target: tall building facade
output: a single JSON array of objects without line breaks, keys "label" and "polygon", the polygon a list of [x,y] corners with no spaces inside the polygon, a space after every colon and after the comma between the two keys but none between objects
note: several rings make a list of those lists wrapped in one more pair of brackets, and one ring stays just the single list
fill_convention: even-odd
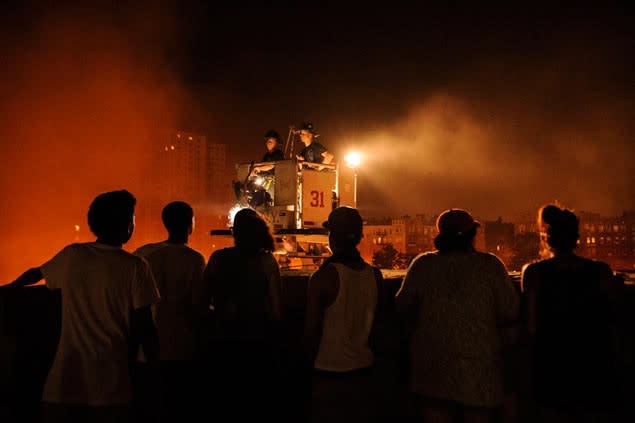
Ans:
[{"label": "tall building facade", "polygon": [[[434,239],[438,233],[436,226],[437,215],[429,218],[422,214],[418,214],[413,217],[408,215],[382,221],[370,222],[364,225],[364,237],[361,242],[359,248],[362,255],[370,263],[374,254],[389,244],[399,253],[409,259],[423,252],[435,250]],[[475,241],[476,249],[484,249],[484,237],[481,229],[477,234]]]},{"label": "tall building facade", "polygon": [[621,268],[633,269],[635,265],[635,212],[627,211],[621,216],[605,217],[595,213],[583,212],[579,213],[580,225],[580,237],[577,250],[580,254],[590,258],[597,259],[608,262],[614,269]]},{"label": "tall building facade", "polygon": [[404,221],[406,236],[406,254],[415,255],[425,251],[435,250],[434,239],[437,234],[436,223],[435,219],[427,219],[423,214],[418,214],[411,218],[412,217],[407,216],[401,219]]},{"label": "tall building facade", "polygon": [[231,175],[227,175],[226,168],[226,162],[227,148],[226,144],[210,142],[205,135],[179,131],[165,135],[160,144],[162,158],[158,161],[162,168],[161,175],[157,178],[162,182],[163,188],[162,195],[171,198],[180,198],[191,203],[204,204],[211,202],[226,201],[230,192]]},{"label": "tall building facade", "polygon": [[482,232],[484,237],[485,251],[491,252],[495,254],[509,267],[514,257],[514,250],[515,228],[513,223],[504,222],[500,216],[496,221],[486,221],[482,222]]},{"label": "tall building facade", "polygon": [[151,149],[149,165],[145,171],[137,209],[137,234],[135,238],[137,243],[151,242],[165,238],[165,232],[161,220],[161,210],[169,202],[178,200],[188,202],[195,210],[196,227],[190,241],[191,245],[207,255],[213,247],[209,231],[221,225],[231,205],[232,192],[231,185],[233,175],[227,171],[227,145],[223,143],[211,142],[206,135],[185,131],[169,130],[155,132],[149,145]]}]

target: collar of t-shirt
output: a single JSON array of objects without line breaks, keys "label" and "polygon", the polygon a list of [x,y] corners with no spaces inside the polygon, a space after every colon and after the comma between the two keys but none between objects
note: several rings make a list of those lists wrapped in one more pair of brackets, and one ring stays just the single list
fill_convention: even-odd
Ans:
[{"label": "collar of t-shirt", "polygon": [[330,264],[339,263],[347,265],[359,265],[365,263],[358,250],[356,248],[351,250],[341,251],[336,252],[330,257],[325,260],[322,266],[324,267]]},{"label": "collar of t-shirt", "polygon": [[93,246],[95,246],[94,247],[106,250],[118,250],[122,249],[122,246],[117,246],[103,243],[95,241],[88,244]]}]

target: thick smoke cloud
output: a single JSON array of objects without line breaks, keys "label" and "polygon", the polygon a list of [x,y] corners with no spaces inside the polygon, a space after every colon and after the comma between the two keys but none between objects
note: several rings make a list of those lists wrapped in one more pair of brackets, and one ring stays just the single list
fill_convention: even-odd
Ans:
[{"label": "thick smoke cloud", "polygon": [[546,122],[525,132],[522,127],[529,128],[536,117],[529,111],[517,118],[518,128],[512,133],[503,117],[483,117],[482,105],[446,95],[437,95],[415,108],[396,125],[357,136],[355,147],[365,153],[365,162],[360,171],[360,206],[372,214],[390,216],[421,213],[431,215],[449,207],[465,207],[484,217],[495,219],[498,215],[511,220],[525,217],[543,203],[557,200],[574,209],[598,212],[605,215],[620,215],[624,210],[635,207],[633,182],[635,147],[631,142],[632,124],[626,119],[605,119],[605,113],[620,113],[608,104],[594,105],[575,123]]},{"label": "thick smoke cloud", "polygon": [[394,216],[421,213],[433,215],[448,207],[465,207],[486,219],[495,219],[500,216],[508,220],[533,219],[535,210],[542,204],[556,200],[578,211],[592,211],[608,216],[622,215],[623,210],[635,210],[635,144],[633,136],[635,126],[631,67],[622,54],[629,45],[621,38],[589,39],[576,32],[557,36],[545,50],[529,50],[521,57],[498,54],[483,55],[462,67],[461,73],[447,79],[442,90],[424,89],[410,93],[410,108],[388,122],[354,134],[343,132],[335,141],[345,149],[353,147],[366,153],[366,162],[360,170],[360,205],[371,215]]}]

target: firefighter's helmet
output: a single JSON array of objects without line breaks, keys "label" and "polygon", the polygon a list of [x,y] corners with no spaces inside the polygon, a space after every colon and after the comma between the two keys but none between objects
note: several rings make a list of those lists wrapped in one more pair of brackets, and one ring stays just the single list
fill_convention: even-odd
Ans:
[{"label": "firefighter's helmet", "polygon": [[264,136],[265,141],[266,141],[271,138],[276,139],[274,140],[278,141],[280,140],[280,136],[279,133],[272,129],[268,131],[267,131]]},{"label": "firefighter's helmet", "polygon": [[310,122],[303,122],[300,126],[299,131],[307,131],[314,135],[315,137],[317,134],[313,124]]}]

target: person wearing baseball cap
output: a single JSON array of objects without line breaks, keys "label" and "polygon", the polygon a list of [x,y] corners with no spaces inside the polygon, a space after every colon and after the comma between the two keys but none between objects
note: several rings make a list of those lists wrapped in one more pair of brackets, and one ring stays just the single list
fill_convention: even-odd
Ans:
[{"label": "person wearing baseball cap", "polygon": [[305,146],[296,157],[298,160],[321,164],[329,164],[333,162],[334,155],[327,150],[323,145],[314,139],[319,136],[311,122],[303,122],[298,131],[300,139]]},{"label": "person wearing baseball cap", "polygon": [[438,234],[434,241],[435,245],[438,249],[445,249],[445,244],[451,244],[454,248],[458,248],[466,250],[474,249],[474,241],[477,229],[482,225],[473,218],[470,213],[465,210],[456,208],[452,208],[441,213],[436,220],[436,225]]},{"label": "person wearing baseball cap", "polygon": [[466,420],[491,421],[495,408],[503,404],[503,361],[500,328],[517,320],[519,311],[519,296],[502,261],[493,254],[477,251],[474,242],[480,223],[465,209],[452,208],[440,213],[436,222],[438,233],[434,241],[436,250],[420,254],[410,264],[396,298],[397,309],[402,316],[409,334],[410,356],[409,386],[425,421],[442,419],[449,422],[457,412],[462,412]]},{"label": "person wearing baseball cap", "polygon": [[280,134],[276,131],[271,129],[265,133],[264,138],[267,150],[263,156],[261,162],[266,164],[255,166],[252,171],[252,175],[257,175],[261,177],[261,181],[256,189],[256,194],[251,198],[260,198],[253,204],[258,205],[272,201],[273,191],[272,193],[273,180],[275,172],[275,163],[268,163],[285,160],[284,153],[280,147]]},{"label": "person wearing baseball cap", "polygon": [[280,140],[280,136],[277,131],[273,130],[266,131],[264,138],[266,145],[267,151],[262,158],[262,162],[268,162],[272,161],[285,160],[283,151],[279,148]]},{"label": "person wearing baseball cap", "polygon": [[329,230],[329,232],[335,236],[343,236],[343,238],[355,243],[353,247],[354,247],[362,240],[363,220],[357,209],[346,206],[342,206],[334,209],[329,215],[328,220],[323,223],[323,227]]},{"label": "person wearing baseball cap", "polygon": [[[375,417],[376,411],[373,406],[379,404],[377,379],[374,375],[375,354],[369,341],[378,308],[385,301],[382,296],[383,278],[379,269],[365,262],[357,247],[363,236],[363,220],[357,209],[344,206],[333,209],[323,226],[329,230],[329,245],[333,253],[310,278],[308,287],[304,337],[308,363],[313,368],[311,405],[312,421],[368,421]],[[347,396],[340,393],[354,391],[355,395]]]}]

